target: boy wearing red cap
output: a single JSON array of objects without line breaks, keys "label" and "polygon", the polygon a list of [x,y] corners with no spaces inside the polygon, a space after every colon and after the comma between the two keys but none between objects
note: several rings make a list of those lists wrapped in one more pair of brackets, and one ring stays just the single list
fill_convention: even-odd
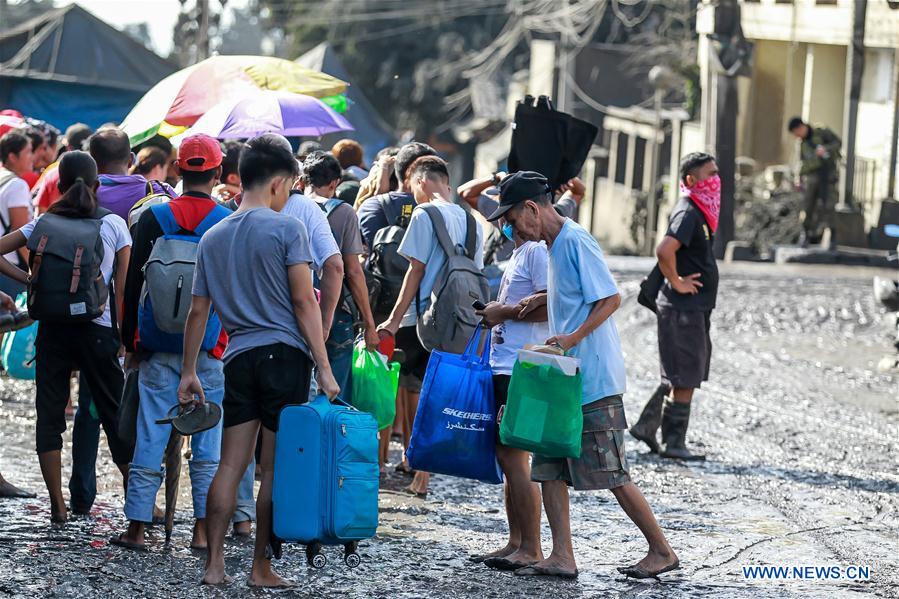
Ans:
[{"label": "boy wearing red cap", "polygon": [[[130,522],[127,532],[112,538],[111,544],[144,551],[144,526],[152,520],[154,500],[165,474],[160,466],[171,429],[170,424],[156,424],[157,420],[166,418],[170,410],[178,405],[177,390],[181,375],[182,352],[180,344],[162,351],[155,340],[141,339],[141,330],[148,330],[146,316],[139,318],[142,290],[145,286],[144,267],[158,238],[174,233],[200,233],[228,216],[230,212],[212,199],[211,192],[221,175],[222,152],[218,141],[206,135],[195,135],[185,139],[180,148],[178,165],[182,173],[185,191],[181,196],[142,213],[133,231],[134,244],[125,287],[123,322],[123,343],[126,349],[126,366],[139,368],[139,405],[135,451],[129,474],[128,490],[124,511]],[[192,435],[190,469],[195,522],[191,548],[206,549],[206,497],[220,460],[222,425],[220,419],[214,428]],[[224,393],[224,376],[221,358],[227,344],[227,334],[222,330],[214,347],[200,355],[196,368],[208,401],[221,405]]]}]

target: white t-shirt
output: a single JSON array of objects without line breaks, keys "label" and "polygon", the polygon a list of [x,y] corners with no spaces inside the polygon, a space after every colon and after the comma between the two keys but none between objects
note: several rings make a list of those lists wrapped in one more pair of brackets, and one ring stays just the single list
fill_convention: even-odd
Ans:
[{"label": "white t-shirt", "polygon": [[[32,215],[32,200],[30,191],[26,182],[19,177],[15,177],[8,182],[0,187],[0,217],[7,226],[11,226],[9,211],[12,208],[18,208],[23,207],[29,209],[29,215]],[[16,252],[10,252],[4,256],[8,261],[17,265]],[[0,179],[4,178],[5,173],[10,172],[0,168]]]},{"label": "white t-shirt", "polygon": [[[416,208],[413,212],[406,232],[397,252],[408,259],[415,259],[425,264],[425,272],[419,288],[420,307],[423,311],[429,306],[431,293],[437,277],[446,262],[446,256],[438,241],[430,218],[424,209]],[[450,239],[460,247],[464,247],[467,231],[467,214],[461,206],[442,200],[436,199],[429,202],[438,208],[444,219]],[[477,268],[483,269],[483,233],[475,220],[476,236],[476,249],[474,261]],[[416,325],[417,320],[416,301],[413,300],[401,323],[401,327]]]},{"label": "white t-shirt", "polygon": [[[126,222],[120,216],[113,214],[108,214],[101,219],[100,235],[103,241],[104,255],[101,264],[101,272],[108,286],[115,262],[115,254],[120,250],[133,244]],[[95,319],[93,323],[107,327],[111,327],[110,304],[108,301],[102,316]],[[27,239],[31,236],[37,222],[44,216],[42,215],[18,229]],[[117,294],[122,294],[125,290],[116,290]]]},{"label": "white t-shirt", "polygon": [[[515,305],[528,296],[547,290],[548,264],[548,252],[544,242],[529,241],[514,250],[501,280],[497,302],[507,305]],[[490,362],[494,374],[511,375],[518,351],[528,344],[542,344],[550,337],[548,322],[534,323],[508,320],[493,328]]]},{"label": "white t-shirt", "polygon": [[308,233],[314,269],[320,272],[326,260],[332,256],[340,254],[340,250],[332,232],[325,213],[315,201],[304,195],[295,193],[290,196],[281,213],[295,218],[303,223]]}]

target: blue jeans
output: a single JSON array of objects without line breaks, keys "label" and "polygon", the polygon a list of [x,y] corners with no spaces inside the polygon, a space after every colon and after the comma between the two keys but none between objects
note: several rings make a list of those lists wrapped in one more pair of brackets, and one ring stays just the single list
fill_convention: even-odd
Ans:
[{"label": "blue jeans", "polygon": [[326,350],[333,374],[341,390],[338,398],[350,404],[352,397],[351,389],[352,379],[351,375],[353,347],[355,338],[354,321],[352,315],[345,311],[338,309],[335,313],[334,319],[326,345]]},{"label": "blue jeans", "polygon": [[[155,498],[164,478],[163,457],[172,428],[169,424],[159,425],[155,421],[166,417],[171,409],[178,404],[177,396],[182,358],[180,354],[156,353],[141,364],[138,384],[140,399],[138,413],[134,456],[130,466],[128,488],[124,511],[130,521],[151,522]],[[189,466],[195,519],[205,518],[208,489],[217,470],[221,452],[222,420],[215,427],[192,436]],[[224,394],[224,378],[222,362],[201,353],[197,366],[198,375],[203,386],[206,401],[221,405]]]},{"label": "blue jeans", "polygon": [[72,445],[72,469],[69,485],[71,509],[75,512],[85,514],[90,512],[96,496],[96,467],[101,423],[92,404],[92,395],[84,376],[80,373],[78,405],[73,422]]},{"label": "blue jeans", "polygon": [[237,495],[237,502],[235,512],[231,522],[235,523],[256,520],[256,505],[254,493],[255,469],[256,462],[254,458],[250,463],[239,484]]}]

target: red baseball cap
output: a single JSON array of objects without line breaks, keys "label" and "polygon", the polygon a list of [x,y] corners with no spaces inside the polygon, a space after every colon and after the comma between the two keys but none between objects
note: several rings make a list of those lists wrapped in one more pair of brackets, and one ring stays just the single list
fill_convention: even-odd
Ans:
[{"label": "red baseball cap", "polygon": [[223,157],[220,143],[213,137],[203,134],[196,134],[183,139],[178,151],[178,165],[181,170],[201,172],[213,169],[220,165]]}]

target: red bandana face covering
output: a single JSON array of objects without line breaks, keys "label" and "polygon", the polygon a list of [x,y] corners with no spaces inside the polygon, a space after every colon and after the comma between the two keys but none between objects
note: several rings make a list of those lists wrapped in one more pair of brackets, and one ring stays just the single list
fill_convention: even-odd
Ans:
[{"label": "red bandana face covering", "polygon": [[704,215],[713,233],[717,230],[720,212],[721,184],[719,175],[714,176],[696,183],[691,187],[687,187],[684,182],[680,182],[680,190],[682,194],[689,195]]}]

